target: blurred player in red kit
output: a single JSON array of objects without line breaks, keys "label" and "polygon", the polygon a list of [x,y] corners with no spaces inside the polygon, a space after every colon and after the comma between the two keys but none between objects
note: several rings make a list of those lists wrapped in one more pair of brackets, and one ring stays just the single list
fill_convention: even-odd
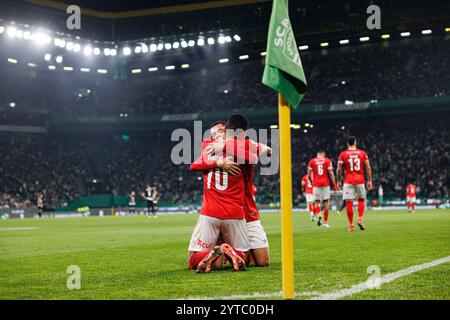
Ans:
[{"label": "blurred player in red kit", "polygon": [[318,215],[318,220],[317,225],[320,226],[322,218],[321,213],[321,202],[322,202],[324,214],[324,221],[323,225],[325,228],[329,228],[328,220],[329,212],[330,186],[330,179],[334,189],[336,191],[336,186],[332,163],[330,159],[325,156],[325,152],[321,150],[317,154],[317,156],[309,161],[308,168],[308,179],[312,181],[313,189],[313,195],[316,206],[314,210],[316,215]]},{"label": "blurred player in red kit", "polygon": [[307,205],[307,207],[310,213],[310,217],[313,222],[315,221],[316,212],[315,211],[315,205],[313,195],[313,186],[311,182],[308,178],[307,174],[302,177],[301,186],[302,184],[302,189],[306,199]]},{"label": "blurred player in red kit", "polygon": [[361,230],[366,229],[362,219],[365,211],[366,192],[364,170],[365,169],[367,177],[367,190],[372,189],[372,172],[368,156],[365,151],[357,148],[357,142],[355,136],[350,136],[347,140],[347,150],[340,153],[338,163],[337,173],[338,187],[341,188],[341,182],[342,173],[344,173],[343,200],[346,202],[347,215],[349,223],[349,231],[354,231],[353,216],[353,200],[357,199],[358,203],[358,225]]},{"label": "blurred player in red kit", "polygon": [[416,191],[417,187],[412,183],[409,183],[406,189],[406,197],[407,207],[410,213],[411,212],[415,212],[416,198]]}]

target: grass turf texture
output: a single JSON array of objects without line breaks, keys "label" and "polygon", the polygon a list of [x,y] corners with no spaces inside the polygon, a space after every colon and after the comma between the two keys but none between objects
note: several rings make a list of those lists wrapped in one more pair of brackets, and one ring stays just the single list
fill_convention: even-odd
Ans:
[{"label": "grass turf texture", "polygon": [[[251,268],[246,272],[234,272],[228,269],[201,275],[186,269],[187,246],[198,215],[159,216],[156,220],[144,216],[91,218],[7,220],[0,221],[0,299],[167,299],[197,297],[212,297],[281,291],[280,214],[262,214],[262,222],[267,232],[271,247],[271,266],[266,268]],[[309,213],[294,213],[294,238],[295,288],[297,292],[328,292],[346,288],[368,279],[367,266],[379,265],[382,275],[450,255],[450,210],[417,211],[410,214],[406,211],[368,212],[364,215],[367,229],[363,232],[358,229],[353,233],[347,232],[346,215],[330,214],[329,229],[319,228],[309,220]],[[369,290],[346,299],[450,299],[450,262],[444,264],[406,276],[384,285],[380,289]],[[69,290],[66,286],[67,275],[66,270],[69,265],[78,265],[81,269],[81,290]],[[27,230],[15,230],[9,228],[39,228]]]}]

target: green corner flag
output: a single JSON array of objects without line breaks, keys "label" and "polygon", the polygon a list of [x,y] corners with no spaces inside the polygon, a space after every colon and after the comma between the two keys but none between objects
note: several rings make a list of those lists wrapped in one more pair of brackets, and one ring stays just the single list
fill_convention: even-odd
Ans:
[{"label": "green corner flag", "polygon": [[302,99],[305,94],[307,85],[300,57],[288,13],[288,0],[273,0],[273,4],[268,35],[266,62],[262,82],[280,93],[293,108],[297,108]]}]

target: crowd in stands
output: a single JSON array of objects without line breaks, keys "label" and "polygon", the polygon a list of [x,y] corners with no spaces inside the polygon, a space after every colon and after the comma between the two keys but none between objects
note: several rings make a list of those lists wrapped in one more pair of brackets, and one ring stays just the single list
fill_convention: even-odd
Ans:
[{"label": "crowd in stands", "polygon": [[[0,69],[0,77],[7,79],[14,78],[18,81],[5,81],[0,96],[0,106],[6,106],[12,101],[16,103],[16,109],[43,109],[48,111],[51,116],[64,115],[99,116],[119,116],[122,112],[131,115],[146,115],[206,112],[228,110],[272,108],[276,103],[276,97],[271,89],[263,85],[261,81],[264,66],[262,58],[251,61],[219,65],[216,60],[210,65],[195,61],[191,61],[191,69],[170,71],[161,70],[154,73],[145,72],[141,75],[134,75],[128,70],[126,80],[114,80],[112,75],[102,75],[73,73],[67,74],[44,72],[20,72],[20,67],[15,65]],[[312,104],[331,103],[343,103],[347,100],[358,102],[365,101],[450,95],[450,72],[450,42],[439,36],[426,38],[395,41],[344,47],[333,49],[302,52],[302,59],[308,84],[308,91],[303,102]]]},{"label": "crowd in stands", "polygon": [[[115,137],[104,137],[102,141],[80,137],[78,140],[40,135],[3,137],[0,146],[2,161],[0,168],[0,207],[26,207],[35,205],[36,193],[41,191],[45,193],[46,207],[62,207],[78,196],[99,192],[89,188],[86,183],[94,178],[103,181],[103,192],[123,196],[134,190],[139,194],[143,191],[147,182],[157,186],[161,194],[161,203],[176,204],[201,203],[203,183],[201,174],[189,172],[189,164],[175,165],[171,160],[172,143],[169,134],[155,134],[151,136],[131,136],[128,141]],[[376,197],[376,189],[382,184],[385,197],[404,198],[407,183],[414,182],[418,187],[418,196],[423,197],[440,198],[449,197],[450,144],[449,116],[437,117],[411,117],[375,118],[370,120],[320,121],[306,133],[301,130],[293,130],[293,183],[295,204],[304,201],[300,181],[306,170],[307,163],[319,149],[324,149],[335,166],[340,151],[344,150],[346,138],[349,134],[358,136],[359,146],[368,152],[374,175],[375,190],[368,194]],[[262,176],[257,168],[255,181],[258,203],[269,204],[279,201],[279,176]]]}]

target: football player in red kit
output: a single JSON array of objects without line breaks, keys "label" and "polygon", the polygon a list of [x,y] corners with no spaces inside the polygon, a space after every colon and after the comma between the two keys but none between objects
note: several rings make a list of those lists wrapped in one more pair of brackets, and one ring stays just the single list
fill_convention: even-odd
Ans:
[{"label": "football player in red kit", "polygon": [[338,187],[341,188],[341,182],[342,173],[344,173],[343,200],[345,200],[349,225],[348,231],[354,231],[353,216],[353,202],[356,198],[358,202],[358,225],[361,230],[366,229],[362,219],[365,211],[366,192],[364,170],[365,169],[367,177],[367,190],[372,189],[372,172],[368,156],[365,151],[357,148],[357,142],[355,137],[351,136],[347,140],[347,150],[340,153],[338,163],[337,173]]},{"label": "football player in red kit", "polygon": [[323,205],[324,219],[323,227],[329,228],[328,222],[329,210],[330,188],[330,179],[334,189],[336,191],[336,186],[332,163],[330,159],[326,157],[324,151],[319,151],[316,157],[310,160],[308,167],[308,177],[311,182],[312,180],[313,190],[313,195],[315,203],[316,203],[315,212],[318,217],[317,225],[320,226],[322,218],[321,213],[321,201]]},{"label": "football player in red kit", "polygon": [[315,209],[315,205],[313,195],[313,186],[311,182],[308,178],[307,174],[302,177],[301,186],[302,184],[302,189],[306,199],[307,205],[307,207],[310,213],[310,217],[313,222],[315,221],[315,214],[316,216]]},{"label": "football player in red kit", "polygon": [[[201,213],[191,239],[189,247],[188,268],[196,268],[197,272],[209,272],[216,262],[220,265],[224,254],[231,262],[235,270],[245,270],[245,263],[246,253],[251,249],[246,228],[244,204],[245,186],[243,174],[239,166],[227,157],[227,153],[220,155],[210,155],[208,146],[219,140],[226,140],[222,150],[228,148],[228,153],[236,154],[236,159],[240,162],[256,163],[258,158],[255,154],[247,151],[240,152],[244,144],[239,144],[232,139],[226,139],[226,124],[222,122],[215,122],[210,129],[212,138],[202,144],[202,155],[191,166],[191,171],[203,171],[204,181],[204,194]],[[220,235],[225,243],[217,245]]]},{"label": "football player in red kit", "polygon": [[406,196],[407,207],[410,213],[411,212],[415,212],[416,198],[416,191],[417,187],[412,183],[409,183],[406,190]]}]

